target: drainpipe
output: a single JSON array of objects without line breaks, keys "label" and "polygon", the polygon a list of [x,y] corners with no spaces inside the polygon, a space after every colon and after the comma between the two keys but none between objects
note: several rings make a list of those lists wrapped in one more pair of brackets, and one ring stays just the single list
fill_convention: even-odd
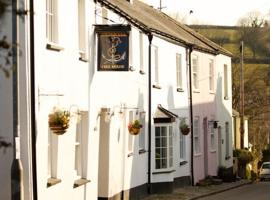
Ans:
[{"label": "drainpipe", "polygon": [[35,62],[34,51],[35,53],[34,44],[34,0],[29,0],[29,4],[30,24],[30,78],[31,106],[31,137],[32,157],[32,183],[33,188],[32,189],[33,199],[36,200],[38,199],[37,190],[37,176],[36,155],[36,120],[35,99]]},{"label": "drainpipe", "polygon": [[151,88],[152,90],[151,81],[151,47],[153,36],[151,33],[148,33],[149,46],[148,47],[148,83],[148,119],[148,192],[150,195],[152,191],[151,182],[151,123],[152,119],[151,110]]},{"label": "drainpipe", "polygon": [[193,110],[192,93],[192,73],[191,58],[191,54],[193,50],[193,45],[189,45],[187,51],[188,49],[188,56],[189,78],[189,98],[190,114],[190,118],[191,136],[191,181],[192,187],[194,184],[194,166],[193,157],[194,151],[193,134]]},{"label": "drainpipe", "polygon": [[19,103],[18,98],[19,94],[18,67],[18,58],[19,54],[18,43],[18,15],[17,17],[18,4],[17,0],[12,0],[12,45],[13,43],[12,52],[13,56],[12,57],[13,66],[12,81],[13,104],[13,159],[11,169],[11,190],[12,200],[22,200],[24,196],[23,191],[23,172],[22,163],[20,159],[20,139],[19,116]]}]

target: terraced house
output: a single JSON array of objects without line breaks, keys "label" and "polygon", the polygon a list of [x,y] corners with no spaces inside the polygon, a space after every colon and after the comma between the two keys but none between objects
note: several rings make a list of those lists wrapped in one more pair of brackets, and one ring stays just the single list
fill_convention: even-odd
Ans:
[{"label": "terraced house", "polygon": [[[70,2],[46,0],[46,2],[33,4],[33,1],[25,1],[25,6],[30,5],[35,14],[25,18],[21,23],[23,28],[18,29],[19,33],[28,37],[22,37],[19,42],[25,43],[22,53],[19,78],[24,81],[19,86],[20,94],[25,94],[18,99],[20,115],[21,130],[19,139],[21,160],[23,167],[24,198],[30,199],[140,199],[150,193],[161,192],[172,192],[175,187],[194,184],[208,175],[216,175],[218,166],[232,167],[231,81],[230,75],[231,62],[230,53],[163,13],[137,0],[98,0],[94,1],[84,0]],[[65,108],[70,119],[64,131],[55,130],[52,124],[52,113],[55,108]],[[11,149],[4,155],[0,155],[0,160],[5,159],[9,162],[2,169],[7,173],[11,170],[9,166],[13,158]],[[12,131],[12,125],[1,120],[8,117],[0,112],[0,127],[5,127],[7,138]],[[3,100],[9,107],[0,107],[7,112],[12,109],[12,94],[7,94]],[[7,189],[0,193],[1,200],[10,198],[11,191]],[[131,125],[139,120],[139,133],[135,132]],[[187,124],[191,132],[180,131],[183,124]],[[1,173],[1,179],[10,184],[9,177]],[[3,84],[10,88],[11,81],[0,79]]]}]

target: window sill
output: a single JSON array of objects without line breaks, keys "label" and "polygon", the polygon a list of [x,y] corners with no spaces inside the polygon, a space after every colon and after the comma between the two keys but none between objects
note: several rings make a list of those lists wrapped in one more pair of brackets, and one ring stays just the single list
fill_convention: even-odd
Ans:
[{"label": "window sill", "polygon": [[140,70],[139,73],[143,75],[146,73],[142,70]]},{"label": "window sill", "polygon": [[139,154],[143,154],[147,152],[145,149],[140,149],[139,152]]},{"label": "window sill", "polygon": [[199,93],[201,92],[197,89],[193,90],[193,93]]},{"label": "window sill", "polygon": [[86,179],[80,178],[82,179],[75,180],[74,183],[73,188],[77,188],[78,187],[86,184],[90,182],[91,181]]},{"label": "window sill", "polygon": [[193,157],[198,157],[202,156],[202,153],[198,153],[193,155],[195,156]]},{"label": "window sill", "polygon": [[55,185],[61,182],[61,179],[53,178],[48,178],[47,183],[47,187],[50,187]]},{"label": "window sill", "polygon": [[48,50],[59,51],[57,52],[64,50],[64,48],[58,44],[52,43],[47,43],[46,47]]},{"label": "window sill", "polygon": [[182,161],[178,164],[181,166],[186,165],[188,162],[184,160],[185,161]]},{"label": "window sill", "polygon": [[209,94],[213,94],[214,96],[215,92],[213,91],[209,91]]},{"label": "window sill", "polygon": [[158,174],[166,174],[175,172],[177,170],[165,170],[167,171],[162,171],[152,172],[153,175]]},{"label": "window sill", "polygon": [[153,88],[157,89],[161,89],[161,86],[160,86],[156,84],[152,86],[154,87]]},{"label": "window sill", "polygon": [[88,60],[85,52],[79,52],[79,60],[84,62],[88,62]]},{"label": "window sill", "polygon": [[230,97],[226,96],[225,95],[224,100],[229,100],[229,98]]},{"label": "window sill", "polygon": [[185,91],[181,88],[177,88],[177,92],[183,92]]},{"label": "window sill", "polygon": [[211,150],[210,153],[216,153],[216,150]]}]

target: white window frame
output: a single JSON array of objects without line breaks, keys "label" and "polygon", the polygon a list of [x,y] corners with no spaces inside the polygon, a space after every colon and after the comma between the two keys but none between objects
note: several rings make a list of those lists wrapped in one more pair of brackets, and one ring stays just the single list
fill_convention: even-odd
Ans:
[{"label": "white window frame", "polygon": [[152,45],[152,63],[154,67],[154,85],[158,87],[160,87],[159,72],[160,74],[159,70],[159,66],[158,47],[154,45]]},{"label": "white window frame", "polygon": [[182,61],[182,55],[178,53],[176,53],[176,82],[177,90],[183,90],[183,76]]},{"label": "white window frame", "polygon": [[213,93],[215,88],[214,81],[214,61],[215,60],[211,59],[209,61],[209,91]]},{"label": "white window frame", "polygon": [[[173,168],[173,127],[171,123],[167,124],[168,123],[160,124],[155,124],[155,163],[155,170],[157,171],[161,171],[165,169],[168,169]],[[159,157],[157,160],[157,154],[159,148],[159,154],[160,156],[163,148],[164,152],[163,150],[165,157]],[[162,139],[160,138],[166,138],[163,140],[167,142],[166,143],[165,147],[163,146],[162,145]],[[166,133],[161,134],[161,132],[162,128],[166,128]],[[162,160],[165,160],[166,162],[164,168],[162,165]],[[160,135],[157,135],[157,129],[160,129]],[[159,162],[161,167],[159,168],[157,168],[157,163]],[[156,146],[158,142],[160,146]],[[159,137],[159,141],[158,139]]]},{"label": "white window frame", "polygon": [[145,112],[143,111],[139,113],[140,122],[142,125],[142,127],[140,131],[139,138],[139,150],[145,150],[146,148],[145,132],[146,129],[145,124]]},{"label": "white window frame", "polygon": [[75,147],[75,158],[74,167],[76,174],[77,178],[86,178],[87,172],[87,154],[88,134],[89,130],[88,129],[89,125],[88,119],[89,119],[88,115],[88,111],[80,111],[79,116],[80,119],[78,120],[76,128]]},{"label": "white window frame", "polygon": [[224,84],[223,82],[224,86],[224,99],[228,99],[229,98],[228,95],[228,65],[226,64],[224,64]]},{"label": "white window frame", "polygon": [[48,179],[50,178],[57,179],[58,171],[57,173],[58,165],[58,136],[55,134],[50,130],[48,134],[48,170],[47,168]]},{"label": "white window frame", "polygon": [[78,0],[78,45],[80,56],[85,58],[86,56],[86,51],[87,51],[86,47],[87,35],[87,31],[86,27],[87,27],[86,23],[85,0]]},{"label": "white window frame", "polygon": [[230,139],[229,135],[230,131],[229,126],[229,122],[225,122],[225,132],[226,146],[225,148],[226,158],[230,157]]},{"label": "white window frame", "polygon": [[[134,136],[132,134],[128,134],[128,151],[129,155],[131,153],[133,153],[134,141]],[[134,111],[133,110],[129,110],[128,113],[128,124],[134,121],[135,117],[134,115]],[[126,127],[128,127],[127,125]],[[127,131],[128,133],[128,130]]]},{"label": "white window frame", "polygon": [[58,26],[58,1],[56,0],[46,0],[46,36],[47,40],[49,43],[53,43],[55,44],[59,43]]},{"label": "white window frame", "polygon": [[139,42],[140,56],[140,72],[143,73],[144,73],[144,35],[141,31],[139,34],[139,38],[140,44]]},{"label": "white window frame", "polygon": [[216,150],[215,137],[214,125],[214,121],[213,120],[208,122],[208,126],[210,138],[210,147],[211,151],[215,151]]},{"label": "white window frame", "polygon": [[[186,159],[186,138],[184,134],[183,136],[183,134],[179,129],[179,153],[180,161],[185,161]],[[183,121],[187,122],[187,119],[186,118],[182,118],[180,121],[181,123],[181,120],[185,120]]]},{"label": "white window frame", "polygon": [[199,57],[197,55],[193,55],[192,58],[192,81],[193,89],[194,91],[198,91],[199,89]]},{"label": "white window frame", "polygon": [[194,131],[193,135],[194,145],[194,155],[198,155],[201,154],[201,150],[200,137],[200,118],[199,116],[195,116],[194,118],[193,127]]}]

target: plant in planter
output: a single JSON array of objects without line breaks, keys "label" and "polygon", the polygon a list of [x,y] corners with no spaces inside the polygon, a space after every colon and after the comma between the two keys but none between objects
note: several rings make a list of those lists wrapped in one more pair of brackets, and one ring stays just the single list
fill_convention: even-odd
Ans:
[{"label": "plant in planter", "polygon": [[139,120],[134,120],[134,121],[129,123],[128,128],[130,134],[133,135],[138,135],[140,131],[141,128],[143,127]]},{"label": "plant in planter", "polygon": [[48,121],[50,129],[54,132],[52,133],[54,133],[58,135],[61,135],[65,133],[69,126],[70,118],[70,112],[66,110],[56,109],[51,113],[49,115],[49,119]]},{"label": "plant in planter", "polygon": [[188,135],[188,134],[190,131],[190,127],[186,124],[185,119],[182,119],[180,123],[180,127],[179,125],[180,131],[181,131],[183,135]]}]

